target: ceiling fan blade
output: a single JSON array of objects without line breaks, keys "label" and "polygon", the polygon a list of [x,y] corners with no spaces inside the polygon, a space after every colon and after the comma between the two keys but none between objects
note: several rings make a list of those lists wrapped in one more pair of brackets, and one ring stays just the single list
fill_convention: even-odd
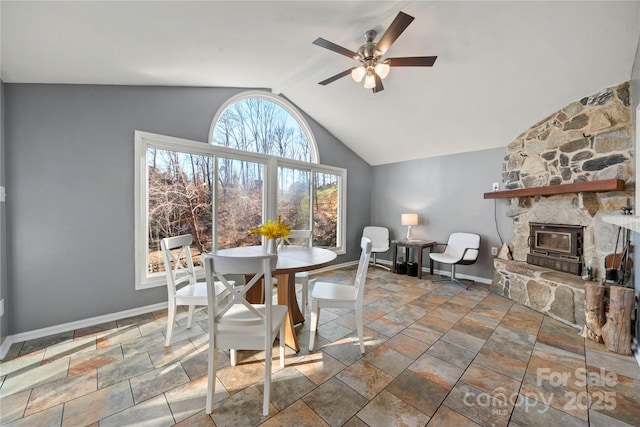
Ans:
[{"label": "ceiling fan blade", "polygon": [[376,74],[378,73],[374,73],[375,85],[373,89],[373,93],[381,92],[380,91],[384,90],[384,87],[382,83],[382,79]]},{"label": "ceiling fan blade", "polygon": [[343,77],[350,74],[355,67],[350,69],[349,69],[335,75],[327,79],[320,82],[318,83],[321,85],[326,85]]},{"label": "ceiling fan blade", "polygon": [[387,29],[375,47],[380,50],[382,55],[386,52],[395,41],[414,19],[415,18],[402,12],[399,12],[392,23]]},{"label": "ceiling fan blade", "polygon": [[433,66],[438,56],[426,56],[424,57],[407,57],[391,58],[387,58],[387,61],[389,61],[389,65],[393,67],[406,66]]},{"label": "ceiling fan blade", "polygon": [[348,57],[353,59],[357,59],[360,57],[357,53],[336,44],[325,39],[321,38],[318,38],[312,43],[319,46],[330,50]]}]

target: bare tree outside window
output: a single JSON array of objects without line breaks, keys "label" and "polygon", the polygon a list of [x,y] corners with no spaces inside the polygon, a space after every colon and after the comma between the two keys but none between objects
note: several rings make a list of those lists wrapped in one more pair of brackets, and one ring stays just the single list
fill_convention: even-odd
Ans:
[{"label": "bare tree outside window", "polygon": [[164,267],[159,242],[166,237],[184,234],[191,234],[193,239],[192,250],[194,262],[198,263],[200,253],[211,250],[212,234],[212,196],[211,187],[213,178],[212,157],[150,148],[147,153],[148,163],[149,190],[148,201],[149,230],[148,265],[149,272],[164,271]]},{"label": "bare tree outside window", "polygon": [[[219,154],[200,154],[150,147],[146,150],[148,187],[147,238],[147,274],[165,271],[159,243],[165,237],[187,234],[193,235],[192,254],[195,263],[199,265],[199,255],[215,247],[219,249],[260,244],[260,237],[247,236],[247,229],[264,222],[265,190],[264,184],[266,164]],[[278,103],[259,97],[246,97],[228,106],[217,119],[212,135],[212,143],[216,145],[310,163],[312,149],[306,133],[296,118]],[[277,213],[294,229],[313,229],[313,241],[315,246],[336,247],[337,241],[339,175],[322,173],[310,169],[278,166]]]},{"label": "bare tree outside window", "polygon": [[248,151],[273,155],[285,158],[309,162],[311,161],[311,152],[309,142],[299,123],[283,108],[274,102],[261,98],[244,98],[228,107],[221,115],[214,129],[212,143],[218,145]]}]

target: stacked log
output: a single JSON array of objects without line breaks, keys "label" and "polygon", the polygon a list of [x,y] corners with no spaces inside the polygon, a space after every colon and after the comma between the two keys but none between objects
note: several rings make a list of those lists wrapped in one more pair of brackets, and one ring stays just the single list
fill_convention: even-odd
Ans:
[{"label": "stacked log", "polygon": [[605,324],[602,328],[602,335],[606,348],[610,351],[625,355],[632,355],[631,319],[635,296],[633,289],[619,286],[610,286],[610,300],[608,318]]},{"label": "stacked log", "polygon": [[585,323],[581,332],[581,336],[598,343],[603,343],[602,328],[605,324],[606,318],[604,308],[604,295],[605,287],[598,283],[592,282],[585,282]]}]

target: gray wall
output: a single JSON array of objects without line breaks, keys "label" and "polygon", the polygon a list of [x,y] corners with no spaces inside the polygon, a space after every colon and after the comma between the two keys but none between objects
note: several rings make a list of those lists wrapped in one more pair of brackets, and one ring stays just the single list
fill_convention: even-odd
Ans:
[{"label": "gray wall", "polygon": [[[509,242],[512,234],[512,221],[505,216],[506,202],[503,198],[496,201],[483,199],[483,193],[491,191],[492,182],[502,182],[501,175],[505,149],[500,148],[378,166],[374,167],[371,216],[371,224],[386,226],[391,230],[392,239],[406,237],[406,227],[401,225],[401,213],[419,213],[420,225],[412,227],[413,237],[446,242],[449,234],[456,231],[475,232],[481,235],[481,249],[478,262],[472,266],[460,266],[457,272],[490,280],[493,274],[493,266],[490,246],[501,247],[494,221],[494,206],[497,207],[499,230],[505,242]],[[436,269],[450,270],[448,266],[435,265]],[[428,260],[423,260],[423,265],[428,266]]]},{"label": "gray wall", "polygon": [[[6,185],[12,201],[7,204],[7,262],[9,307],[8,334],[15,334],[166,301],[166,290],[162,288],[134,291],[134,161],[134,129],[206,142],[211,121],[219,106],[231,96],[245,89],[66,85],[4,84],[5,118]],[[347,224],[348,254],[340,257],[337,263],[357,259],[359,252],[357,244],[363,225],[368,221],[372,168],[312,120],[310,125],[316,136],[321,163],[348,168],[348,217]]]}]

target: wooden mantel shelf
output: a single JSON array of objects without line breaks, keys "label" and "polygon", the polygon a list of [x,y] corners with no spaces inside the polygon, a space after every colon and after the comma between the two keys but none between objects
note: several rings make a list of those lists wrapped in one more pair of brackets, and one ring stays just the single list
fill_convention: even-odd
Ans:
[{"label": "wooden mantel shelf", "polygon": [[608,179],[568,184],[529,188],[499,191],[484,193],[484,199],[492,199],[544,195],[552,195],[569,193],[590,192],[618,191],[625,189],[625,182],[620,179]]}]

